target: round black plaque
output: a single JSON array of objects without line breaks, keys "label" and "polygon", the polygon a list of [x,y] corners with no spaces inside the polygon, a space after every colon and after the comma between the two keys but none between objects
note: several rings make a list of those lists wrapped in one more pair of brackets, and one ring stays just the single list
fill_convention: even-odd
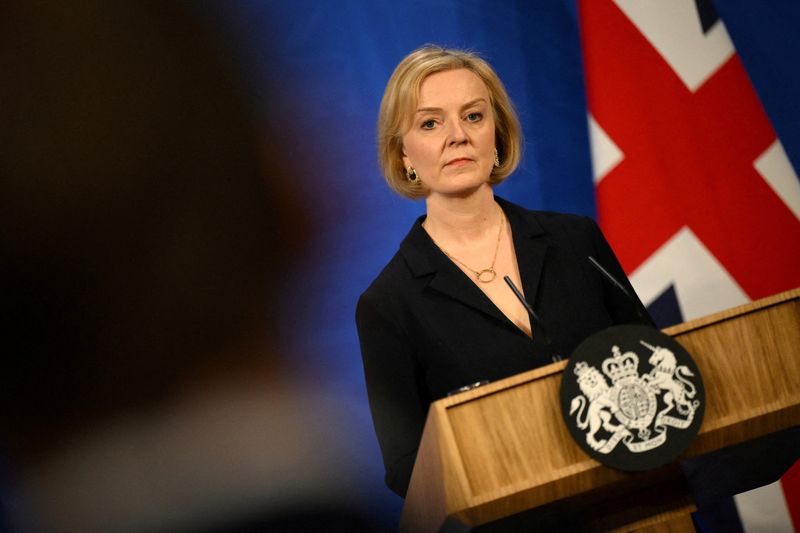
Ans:
[{"label": "round black plaque", "polygon": [[560,391],[562,414],[569,430],[578,445],[592,457],[605,465],[625,471],[649,470],[669,463],[685,450],[697,434],[704,415],[705,393],[699,370],[689,354],[678,342],[654,328],[636,325],[623,325],[605,329],[587,338],[574,351],[563,374]]}]

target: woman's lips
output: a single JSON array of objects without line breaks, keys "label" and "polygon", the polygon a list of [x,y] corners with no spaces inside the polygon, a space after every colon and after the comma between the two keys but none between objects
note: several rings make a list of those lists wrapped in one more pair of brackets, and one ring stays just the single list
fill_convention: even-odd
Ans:
[{"label": "woman's lips", "polygon": [[460,159],[455,159],[447,163],[445,166],[454,167],[458,167],[463,166],[472,162],[472,160],[467,158],[458,158]]}]

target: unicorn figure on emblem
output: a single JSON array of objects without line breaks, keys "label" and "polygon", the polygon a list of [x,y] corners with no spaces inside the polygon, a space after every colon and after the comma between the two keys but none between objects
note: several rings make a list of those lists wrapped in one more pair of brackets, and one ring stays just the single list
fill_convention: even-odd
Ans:
[{"label": "unicorn figure on emblem", "polygon": [[663,400],[667,406],[658,413],[658,419],[662,418],[666,413],[675,407],[681,416],[692,415],[701,402],[691,399],[695,397],[697,391],[695,385],[685,378],[694,377],[694,373],[685,365],[678,366],[675,355],[668,349],[656,346],[652,346],[644,341],[639,342],[653,352],[648,361],[654,368],[642,378],[658,391],[664,391]]}]

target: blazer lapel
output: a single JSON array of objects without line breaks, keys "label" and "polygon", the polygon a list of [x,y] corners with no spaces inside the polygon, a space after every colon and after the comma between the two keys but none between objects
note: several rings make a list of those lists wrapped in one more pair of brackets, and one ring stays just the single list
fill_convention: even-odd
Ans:
[{"label": "blazer lapel", "polygon": [[421,226],[422,216],[416,223],[402,243],[400,249],[414,276],[418,278],[428,276],[432,276],[427,287],[499,320],[511,324],[508,320],[480,289],[436,246]]},{"label": "blazer lapel", "polygon": [[522,288],[526,299],[532,307],[536,308],[536,300],[548,246],[544,231],[532,215],[522,208],[497,197],[496,199],[506,213],[512,228],[515,252],[523,287]]}]

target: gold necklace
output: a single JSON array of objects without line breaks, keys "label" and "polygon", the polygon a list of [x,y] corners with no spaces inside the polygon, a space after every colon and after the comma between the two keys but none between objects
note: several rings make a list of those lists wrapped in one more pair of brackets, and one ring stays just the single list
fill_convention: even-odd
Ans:
[{"label": "gold necklace", "polygon": [[501,208],[498,207],[501,215],[501,219],[495,248],[491,265],[487,268],[478,271],[470,267],[463,262],[446,251],[431,237],[435,245],[449,258],[464,267],[475,275],[477,281],[481,283],[491,283],[496,277],[496,272],[494,268],[498,254],[499,246],[505,225],[505,215]]}]

